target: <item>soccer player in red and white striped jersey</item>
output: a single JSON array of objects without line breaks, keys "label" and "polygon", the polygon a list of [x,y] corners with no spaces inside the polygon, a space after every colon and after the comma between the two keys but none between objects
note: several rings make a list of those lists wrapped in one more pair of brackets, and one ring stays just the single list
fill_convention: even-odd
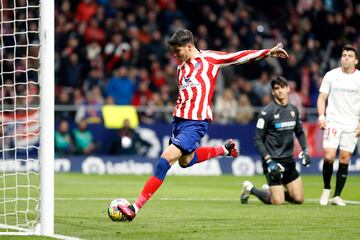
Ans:
[{"label": "soccer player in red and white striped jersey", "polygon": [[224,146],[212,147],[200,147],[200,141],[206,134],[209,122],[213,119],[211,102],[213,95],[217,77],[221,68],[226,66],[259,60],[269,56],[284,58],[289,56],[280,43],[271,49],[257,50],[248,50],[231,53],[212,51],[200,51],[195,47],[192,33],[188,30],[184,29],[176,32],[170,39],[168,43],[171,52],[183,63],[177,67],[179,96],[173,113],[174,117],[172,135],[169,145],[162,154],[155,168],[154,175],[148,179],[141,193],[135,202],[129,206],[119,206],[119,208],[130,222],[135,217],[137,213],[156,191],[161,185],[168,171],[172,165],[178,161],[180,166],[185,168],[221,155],[237,157],[238,153],[234,141],[230,140]]}]

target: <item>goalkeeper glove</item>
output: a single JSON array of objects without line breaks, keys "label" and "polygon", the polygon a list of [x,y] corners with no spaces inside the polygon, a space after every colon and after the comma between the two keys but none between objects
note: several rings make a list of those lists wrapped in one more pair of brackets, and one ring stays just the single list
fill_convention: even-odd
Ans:
[{"label": "goalkeeper glove", "polygon": [[309,155],[307,150],[303,150],[305,151],[300,152],[298,157],[301,159],[302,163],[303,166],[308,167],[310,166],[311,162],[311,160],[310,155]]},{"label": "goalkeeper glove", "polygon": [[269,159],[266,161],[268,173],[271,180],[276,181],[280,180],[282,177],[282,171],[283,173],[285,169],[284,168],[281,164],[271,159]]}]

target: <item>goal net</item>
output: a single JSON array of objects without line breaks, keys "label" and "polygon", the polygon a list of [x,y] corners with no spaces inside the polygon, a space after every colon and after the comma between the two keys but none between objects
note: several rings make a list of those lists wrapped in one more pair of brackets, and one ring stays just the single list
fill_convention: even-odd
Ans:
[{"label": "goal net", "polygon": [[[46,89],[42,84],[42,72],[41,63],[45,60],[40,58],[44,55],[42,49],[45,45],[42,39],[41,31],[43,22],[40,18],[42,11],[40,5],[41,0],[0,0],[0,102],[0,192],[0,234],[17,233],[35,233],[35,229],[39,228],[42,217],[42,208],[43,200],[40,200],[43,195],[42,181],[43,163],[41,159],[43,144],[40,144],[40,137],[43,132],[42,117],[43,101],[47,101],[40,92]],[[48,122],[48,125],[53,125],[53,122]],[[54,180],[49,177],[50,183]],[[51,88],[46,91],[53,91]],[[49,104],[53,104],[50,99]],[[51,77],[48,81],[52,81]]]}]

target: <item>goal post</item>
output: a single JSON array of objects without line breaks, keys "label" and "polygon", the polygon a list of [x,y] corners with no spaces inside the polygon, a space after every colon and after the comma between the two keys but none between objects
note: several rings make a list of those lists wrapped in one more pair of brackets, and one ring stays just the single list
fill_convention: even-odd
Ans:
[{"label": "goal post", "polygon": [[54,21],[55,17],[54,8],[54,0],[40,0],[40,80],[40,152],[39,156],[40,164],[40,181],[41,185],[40,190],[40,231],[41,235],[54,235],[54,123],[54,76],[55,78],[54,63],[55,59],[54,52]]},{"label": "goal post", "polygon": [[49,236],[54,236],[54,74],[54,0],[0,0],[0,235],[22,235],[37,234]]}]

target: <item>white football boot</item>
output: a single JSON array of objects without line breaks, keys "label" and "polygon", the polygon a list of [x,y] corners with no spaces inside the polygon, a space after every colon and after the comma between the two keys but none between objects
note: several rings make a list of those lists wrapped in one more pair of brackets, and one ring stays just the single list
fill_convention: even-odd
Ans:
[{"label": "white football boot", "polygon": [[247,180],[243,182],[242,191],[241,190],[240,200],[242,204],[247,204],[248,202],[248,200],[251,194],[251,189],[253,188],[253,184],[249,181],[247,181]]},{"label": "white football boot", "polygon": [[329,200],[330,196],[330,189],[324,189],[321,196],[320,201],[320,205],[324,206],[328,205]]},{"label": "white football boot", "polygon": [[333,198],[331,204],[332,202],[332,205],[342,206],[346,206],[346,204],[340,196],[337,196]]}]

